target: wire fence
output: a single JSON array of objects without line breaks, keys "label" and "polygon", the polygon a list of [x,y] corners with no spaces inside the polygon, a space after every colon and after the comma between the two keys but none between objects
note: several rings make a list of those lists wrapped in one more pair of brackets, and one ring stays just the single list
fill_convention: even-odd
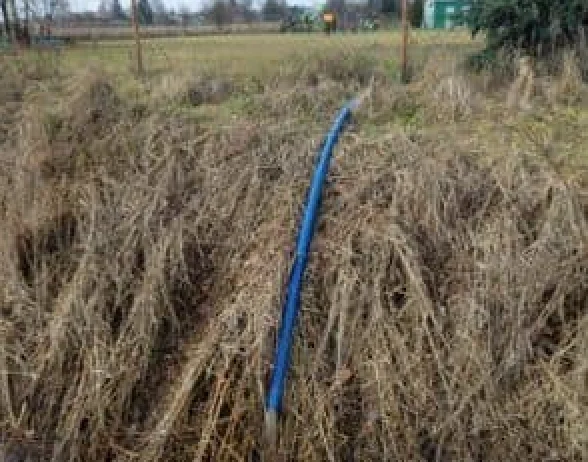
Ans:
[{"label": "wire fence", "polygon": [[[206,72],[247,75],[279,69],[280,65],[291,62],[294,55],[301,61],[312,55],[321,54],[342,58],[354,51],[381,61],[384,66],[390,69],[400,66],[403,38],[402,29],[398,24],[379,30],[341,30],[327,35],[323,31],[304,32],[280,31],[280,23],[234,24],[222,30],[214,26],[195,26],[187,28],[172,26],[139,27],[139,40],[134,40],[132,27],[88,27],[53,29],[53,41],[34,41],[30,47],[20,47],[17,53],[22,59],[35,60],[42,71],[50,73],[58,71],[66,75],[90,65],[121,76],[140,73],[148,75],[195,70]],[[424,30],[409,27],[407,33],[407,58],[409,65],[443,49],[477,45],[466,30]],[[0,46],[4,55],[14,56],[15,49],[6,39]],[[142,52],[142,69],[138,69],[137,55],[138,46]]]}]

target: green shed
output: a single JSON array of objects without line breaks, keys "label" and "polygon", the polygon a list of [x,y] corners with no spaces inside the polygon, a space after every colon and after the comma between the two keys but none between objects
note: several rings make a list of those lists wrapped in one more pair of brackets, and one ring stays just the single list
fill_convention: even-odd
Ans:
[{"label": "green shed", "polygon": [[424,3],[424,10],[423,19],[425,28],[436,29],[450,29],[455,26],[459,25],[456,21],[455,15],[466,11],[470,8],[471,0],[426,0]]}]

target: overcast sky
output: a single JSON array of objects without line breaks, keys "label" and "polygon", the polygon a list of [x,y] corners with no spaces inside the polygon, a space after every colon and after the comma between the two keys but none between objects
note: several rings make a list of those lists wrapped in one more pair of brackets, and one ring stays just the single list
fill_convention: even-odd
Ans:
[{"label": "overcast sky", "polygon": [[[207,0],[163,0],[168,8],[173,8],[177,10],[180,6],[184,5],[188,6],[191,10],[196,11],[200,10]],[[100,3],[100,0],[70,0],[71,10],[76,12],[87,11],[95,11]],[[292,0],[288,3],[304,6],[313,6],[318,5],[325,0]],[[121,0],[122,7],[127,9],[130,5],[130,0]],[[254,0],[254,4],[258,5],[263,0]]]}]

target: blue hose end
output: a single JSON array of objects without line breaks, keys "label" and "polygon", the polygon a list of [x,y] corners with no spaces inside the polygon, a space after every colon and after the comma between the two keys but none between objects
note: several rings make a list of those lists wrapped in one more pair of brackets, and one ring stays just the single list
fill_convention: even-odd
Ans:
[{"label": "blue hose end", "polygon": [[346,108],[349,112],[352,112],[358,108],[361,102],[360,98],[358,97],[355,98],[349,102]]},{"label": "blue hose end", "polygon": [[276,459],[275,458],[277,447],[277,413],[274,411],[266,410],[265,417],[265,439],[267,446],[267,448],[273,456],[270,460]]}]

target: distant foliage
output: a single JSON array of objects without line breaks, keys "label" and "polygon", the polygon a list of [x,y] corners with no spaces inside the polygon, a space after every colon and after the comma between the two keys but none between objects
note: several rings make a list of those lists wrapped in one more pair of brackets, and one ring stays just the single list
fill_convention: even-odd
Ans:
[{"label": "distant foliage", "polygon": [[111,10],[111,16],[113,19],[122,20],[127,19],[127,17],[124,11],[120,2],[120,0],[114,0],[112,1]]},{"label": "distant foliage", "polygon": [[486,33],[487,46],[484,54],[489,55],[504,49],[518,49],[536,57],[548,54],[557,49],[575,44],[583,37],[584,31],[588,25],[588,0],[473,0],[471,8],[464,18],[471,28],[474,37],[481,32]]},{"label": "distant foliage", "polygon": [[389,14],[398,13],[400,10],[399,5],[399,1],[397,0],[378,0],[374,3],[380,7],[378,8],[382,14]]},{"label": "distant foliage", "polygon": [[215,24],[216,24],[217,28],[222,29],[223,26],[231,22],[231,9],[228,1],[222,0],[214,0],[211,8],[209,13]]},{"label": "distant foliage", "polygon": [[413,27],[422,27],[423,18],[424,4],[424,0],[414,0],[410,6],[409,15],[410,22]]},{"label": "distant foliage", "polygon": [[153,13],[153,20],[154,24],[165,24],[169,23],[169,14],[164,1],[162,0],[151,0],[151,5]]},{"label": "distant foliage", "polygon": [[137,7],[138,9],[139,23],[145,25],[152,25],[154,20],[154,16],[152,8],[148,0],[139,0]]},{"label": "distant foliage", "polygon": [[280,19],[284,14],[285,9],[283,4],[278,0],[265,0],[262,6],[262,13],[264,20],[269,21],[275,21]]},{"label": "distant foliage", "polygon": [[250,23],[254,21],[256,18],[256,12],[254,8],[253,1],[254,0],[240,0],[240,4],[243,14],[243,19],[244,19],[246,23]]}]

